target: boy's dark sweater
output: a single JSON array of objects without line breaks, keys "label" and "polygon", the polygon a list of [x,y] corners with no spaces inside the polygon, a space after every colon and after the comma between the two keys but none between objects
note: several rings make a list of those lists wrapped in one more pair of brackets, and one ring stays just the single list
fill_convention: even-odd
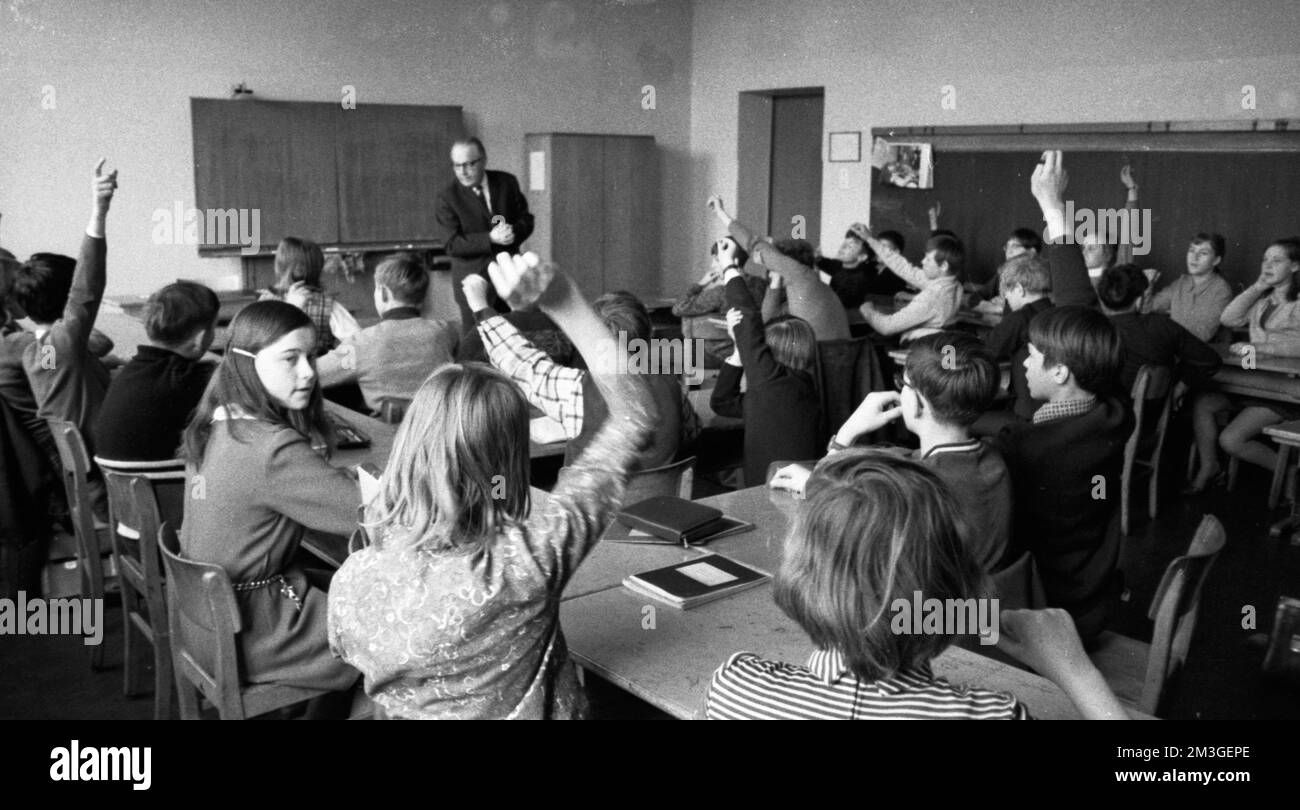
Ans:
[{"label": "boy's dark sweater", "polygon": [[1010,360],[1010,387],[1014,400],[1014,412],[1024,420],[1029,420],[1040,404],[1030,396],[1023,362],[1028,358],[1029,324],[1036,315],[1052,307],[1052,303],[1047,297],[1029,303],[1015,311],[1008,312],[986,338],[986,345],[999,361]]},{"label": "boy's dark sweater", "polygon": [[1124,364],[1120,377],[1121,390],[1125,396],[1129,395],[1142,365],[1165,366],[1175,370],[1177,377],[1194,389],[1203,385],[1221,368],[1222,360],[1216,351],[1163,313],[1143,314],[1128,312],[1111,316],[1111,320],[1119,334],[1124,351]]},{"label": "boy's dark sweater", "polygon": [[[763,484],[769,463],[776,460],[796,460],[818,458],[823,454],[820,437],[820,404],[811,374],[778,364],[766,342],[758,311],[743,279],[734,278],[725,285],[728,306],[742,310],[744,317],[734,332],[743,367],[724,363],[711,398],[711,408],[720,415],[744,418],[744,466],[746,486]],[[747,379],[747,391],[742,394],[739,387],[742,375]]]},{"label": "boy's dark sweater", "polygon": [[1009,560],[1026,551],[1033,552],[1050,605],[1070,611],[1081,636],[1089,640],[1105,628],[1118,591],[1119,533],[1112,520],[1119,503],[1124,446],[1133,428],[1132,412],[1117,398],[1100,399],[1087,413],[1041,423],[1008,427],[995,441],[1010,471],[1016,507]]},{"label": "boy's dark sweater", "polygon": [[858,309],[871,295],[886,295],[890,296],[907,289],[907,285],[897,276],[872,261],[864,261],[852,267],[846,267],[838,259],[822,258],[816,261],[817,269],[831,276],[829,285],[836,294],[845,309]]},{"label": "boy's dark sweater", "polygon": [[127,461],[158,461],[176,458],[182,434],[202,396],[215,365],[185,358],[173,352],[157,347],[144,345],[138,347],[138,354],[120,370],[110,385],[94,426],[96,452],[104,458]]},{"label": "boy's dark sweater", "polygon": [[1013,497],[1010,473],[998,450],[985,440],[959,444],[934,447],[927,456],[914,456],[922,463],[931,467],[956,495],[969,528],[968,549],[986,571],[992,573],[1000,568],[1010,542]]}]

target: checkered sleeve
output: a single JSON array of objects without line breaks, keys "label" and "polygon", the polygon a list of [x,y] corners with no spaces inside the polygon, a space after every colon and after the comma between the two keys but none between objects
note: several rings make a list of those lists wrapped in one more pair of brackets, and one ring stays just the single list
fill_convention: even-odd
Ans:
[{"label": "checkered sleeve", "polygon": [[582,432],[584,411],[583,394],[584,371],[559,365],[550,359],[546,353],[533,345],[506,319],[498,315],[480,320],[478,329],[491,362],[520,385],[529,402],[562,425],[567,438],[575,438]]}]

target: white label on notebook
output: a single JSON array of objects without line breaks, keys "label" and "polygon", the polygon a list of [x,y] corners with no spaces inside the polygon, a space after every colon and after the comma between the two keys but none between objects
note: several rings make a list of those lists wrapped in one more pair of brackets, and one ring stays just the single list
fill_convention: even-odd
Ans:
[{"label": "white label on notebook", "polygon": [[679,568],[680,573],[700,583],[710,587],[721,585],[733,581],[738,578],[706,562],[701,562]]}]

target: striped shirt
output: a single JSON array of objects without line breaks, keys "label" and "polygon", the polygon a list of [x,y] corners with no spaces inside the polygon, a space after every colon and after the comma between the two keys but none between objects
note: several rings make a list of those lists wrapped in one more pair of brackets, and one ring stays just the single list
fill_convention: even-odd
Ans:
[{"label": "striped shirt", "polygon": [[851,672],[839,651],[820,650],[812,654],[807,667],[765,660],[751,653],[736,653],[714,673],[706,700],[707,719],[866,719],[1030,719],[1027,709],[1012,696],[995,691],[955,685],[933,675],[928,665],[900,672],[890,678],[864,682]]}]

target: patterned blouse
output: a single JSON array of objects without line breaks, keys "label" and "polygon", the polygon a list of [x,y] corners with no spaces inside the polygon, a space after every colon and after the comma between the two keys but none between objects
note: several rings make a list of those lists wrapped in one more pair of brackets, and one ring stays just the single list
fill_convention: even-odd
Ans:
[{"label": "patterned blouse", "polygon": [[[302,310],[309,316],[315,326],[316,332],[316,344],[314,355],[318,357],[336,348],[339,343],[331,328],[331,318],[336,308],[346,309],[329,294],[319,290],[310,290]],[[285,297],[273,288],[261,294],[259,301],[273,300],[284,301]]]},{"label": "patterned blouse", "polygon": [[569,657],[558,617],[561,592],[621,504],[628,471],[652,431],[641,381],[630,375],[600,378],[616,389],[610,393],[621,404],[573,466],[565,469],[551,495],[525,519],[477,550],[410,547],[401,536],[390,536],[350,556],[334,577],[329,594],[329,638],[334,653],[363,672],[366,691],[389,717],[412,719],[579,719],[586,716],[587,704]]}]

